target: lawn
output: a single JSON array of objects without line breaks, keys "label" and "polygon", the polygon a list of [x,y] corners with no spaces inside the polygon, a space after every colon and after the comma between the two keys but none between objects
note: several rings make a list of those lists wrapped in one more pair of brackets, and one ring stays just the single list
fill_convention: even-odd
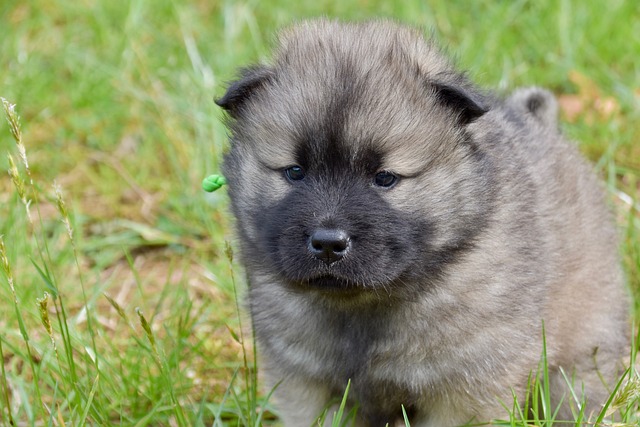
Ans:
[{"label": "lawn", "polygon": [[328,16],[349,19],[390,17],[431,30],[438,41],[479,84],[506,93],[517,86],[538,85],[550,88],[560,99],[564,132],[577,143],[604,180],[619,225],[621,248],[637,323],[640,315],[640,1],[584,2],[568,0],[520,1],[366,1],[348,1],[96,0],[3,0],[0,4],[0,97],[7,99],[6,109],[20,116],[19,145],[3,117],[0,122],[0,169],[18,171],[0,175],[0,354],[0,425],[248,425],[277,422],[267,403],[262,422],[255,419],[266,395],[256,392],[249,322],[241,307],[244,274],[233,254],[233,232],[224,189],[208,195],[199,187],[204,176],[217,171],[228,142],[220,109],[213,103],[240,65],[268,60],[275,30],[305,17]]}]

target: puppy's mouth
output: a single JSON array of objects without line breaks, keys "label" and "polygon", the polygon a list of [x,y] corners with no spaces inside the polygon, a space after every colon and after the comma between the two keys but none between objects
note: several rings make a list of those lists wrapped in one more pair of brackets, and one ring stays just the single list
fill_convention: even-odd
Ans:
[{"label": "puppy's mouth", "polygon": [[298,287],[333,293],[336,292],[352,292],[363,291],[364,287],[354,282],[353,281],[330,275],[323,275],[314,277],[301,281],[297,283]]}]

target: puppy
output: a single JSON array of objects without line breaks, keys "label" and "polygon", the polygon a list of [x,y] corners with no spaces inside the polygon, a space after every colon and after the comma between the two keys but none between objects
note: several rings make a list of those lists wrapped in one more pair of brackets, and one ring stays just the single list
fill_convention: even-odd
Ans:
[{"label": "puppy", "polygon": [[350,379],[349,407],[358,407],[356,425],[377,427],[400,422],[404,407],[413,426],[445,427],[506,417],[514,395],[524,400],[530,376],[537,373],[545,341],[552,403],[563,404],[559,417],[571,418],[571,406],[578,407],[568,389],[586,400],[587,412],[599,408],[607,396],[606,380],[611,387],[627,342],[627,305],[612,223],[599,182],[590,167],[558,131],[556,102],[550,92],[536,88],[518,90],[505,100],[477,89],[444,58],[435,46],[414,30],[383,21],[354,24],[315,19],[283,31],[272,64],[245,68],[217,103],[228,112],[232,146],[223,161],[244,264],[250,281],[249,304],[263,365],[285,426],[308,426],[341,397]]}]

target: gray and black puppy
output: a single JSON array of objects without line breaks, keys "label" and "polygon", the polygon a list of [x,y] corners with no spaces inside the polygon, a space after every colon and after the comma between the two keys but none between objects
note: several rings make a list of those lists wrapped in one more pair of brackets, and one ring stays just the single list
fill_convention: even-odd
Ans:
[{"label": "gray and black puppy", "polygon": [[535,374],[542,355],[544,323],[552,402],[566,402],[560,416],[568,417],[575,403],[560,370],[572,381],[576,396],[586,395],[588,411],[599,408],[607,393],[600,378],[613,383],[627,343],[627,305],[617,253],[615,233],[598,180],[574,147],[563,139],[556,126],[557,104],[550,93],[536,88],[518,90],[505,101],[478,90],[416,31],[387,22],[351,24],[318,19],[300,24],[281,33],[273,64],[246,68],[217,103],[228,111],[232,143],[223,163],[244,261],[250,282],[249,303],[264,367],[286,426],[308,426],[351,385],[348,404],[358,406],[357,426],[382,426],[399,422],[402,404],[414,426],[443,427],[506,416],[504,408],[513,405],[512,390],[523,400],[530,374]]}]

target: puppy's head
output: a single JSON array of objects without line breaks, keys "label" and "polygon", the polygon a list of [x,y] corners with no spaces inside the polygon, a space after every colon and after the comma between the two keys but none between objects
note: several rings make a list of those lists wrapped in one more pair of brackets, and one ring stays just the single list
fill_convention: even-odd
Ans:
[{"label": "puppy's head", "polygon": [[489,208],[487,186],[490,165],[470,131],[489,109],[489,102],[442,58],[435,48],[416,32],[384,22],[345,24],[321,20],[304,23],[283,32],[273,65],[246,68],[217,103],[228,111],[232,139],[231,150],[225,158],[224,173],[228,177],[232,207],[237,218],[244,259],[250,272],[274,275],[288,286],[334,291],[397,290],[436,277],[468,248],[484,222]]}]

